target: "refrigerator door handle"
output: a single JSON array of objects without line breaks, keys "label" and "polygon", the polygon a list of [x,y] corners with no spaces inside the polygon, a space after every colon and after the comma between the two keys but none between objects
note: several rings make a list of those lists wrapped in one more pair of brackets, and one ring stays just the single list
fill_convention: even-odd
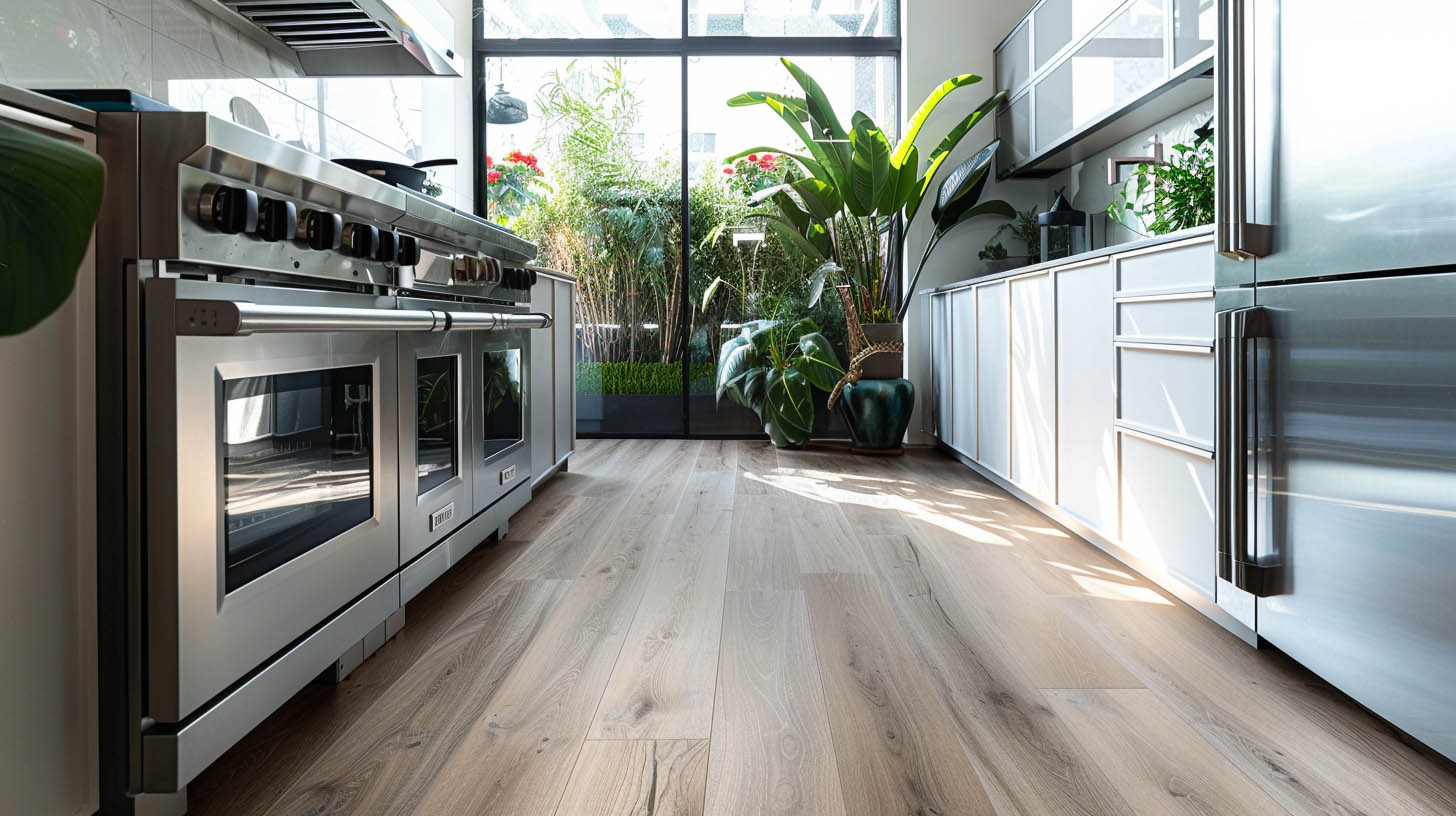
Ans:
[{"label": "refrigerator door handle", "polygon": [[1216,132],[1215,139],[1216,167],[1216,252],[1237,261],[1267,256],[1272,252],[1272,228],[1267,225],[1252,223],[1248,220],[1248,171],[1246,133],[1248,129],[1247,29],[1245,10],[1247,0],[1218,0],[1218,33],[1215,57]]},{"label": "refrigerator door handle", "polygon": [[1271,324],[1266,310],[1262,306],[1218,312],[1215,351],[1218,386],[1218,400],[1216,414],[1216,507],[1217,575],[1257,598],[1280,593],[1279,565],[1260,562],[1251,544],[1251,473],[1256,472],[1259,444],[1251,422],[1253,408],[1248,361],[1251,343],[1260,338],[1272,338]]}]

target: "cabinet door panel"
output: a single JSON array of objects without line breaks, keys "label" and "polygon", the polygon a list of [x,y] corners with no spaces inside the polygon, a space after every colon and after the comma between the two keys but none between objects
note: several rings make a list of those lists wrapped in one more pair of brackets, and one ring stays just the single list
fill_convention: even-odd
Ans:
[{"label": "cabinet door panel", "polygon": [[554,285],[553,367],[554,371],[554,458],[558,461],[575,449],[576,429],[575,424],[575,284],[558,280]]},{"label": "cabinet door panel", "polygon": [[938,440],[944,444],[954,446],[955,442],[952,424],[952,390],[954,385],[951,371],[954,354],[950,323],[950,294],[938,294],[930,297],[929,304],[931,331],[932,376],[930,403],[932,409],[931,430]]},{"label": "cabinet door panel", "polygon": [[1057,272],[1058,504],[1110,538],[1116,538],[1118,521],[1116,432],[1114,428],[1117,408],[1116,352],[1114,345],[1114,283],[1111,264],[1100,264]]},{"label": "cabinet door panel", "polygon": [[976,352],[978,375],[977,403],[978,461],[998,474],[1010,478],[1010,322],[1008,285],[1002,282],[976,287]]},{"label": "cabinet door panel", "polygon": [[1123,347],[1120,351],[1121,385],[1120,418],[1148,430],[1212,450],[1215,406],[1214,359],[1210,350],[1190,346],[1175,350]]},{"label": "cabinet door panel", "polygon": [[[529,405],[532,473],[539,478],[554,462],[554,385],[553,364],[554,330],[532,330],[530,334]],[[548,279],[542,279],[532,288],[531,307],[533,311],[554,314],[554,283]]]},{"label": "cabinet door panel", "polygon": [[1010,284],[1012,369],[1011,374],[1011,478],[1032,495],[1050,502],[1056,501],[1056,424],[1055,291],[1050,273],[1012,280]]},{"label": "cabinet door panel", "polygon": [[1214,597],[1215,574],[1214,503],[1214,465],[1211,454],[1198,457],[1124,432],[1121,436],[1122,475],[1122,547],[1209,597]]},{"label": "cabinet door panel", "polygon": [[973,459],[977,454],[976,309],[974,289],[964,289],[951,294],[950,307],[951,324],[950,341],[953,347],[950,359],[953,394],[951,400],[951,422],[955,448]]}]

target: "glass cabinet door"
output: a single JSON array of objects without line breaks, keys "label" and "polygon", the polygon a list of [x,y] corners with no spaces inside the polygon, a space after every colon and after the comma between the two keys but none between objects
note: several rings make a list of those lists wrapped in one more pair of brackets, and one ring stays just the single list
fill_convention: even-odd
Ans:
[{"label": "glass cabinet door", "polygon": [[221,457],[225,522],[225,588],[228,593],[372,518],[374,510],[374,430],[372,404],[373,366],[359,366],[226,380],[221,385],[225,406]]},{"label": "glass cabinet door", "polygon": [[522,348],[517,347],[483,352],[483,380],[481,386],[483,394],[483,458],[487,460],[523,440],[524,422]]},{"label": "glass cabinet door", "polygon": [[1174,65],[1180,67],[1210,51],[1215,45],[1217,18],[1215,0],[1171,0],[1173,9],[1173,35]]},{"label": "glass cabinet door", "polygon": [[416,364],[416,446],[417,494],[422,495],[455,477],[459,472],[459,393],[458,356],[418,358]]},{"label": "glass cabinet door", "polygon": [[1038,80],[1035,87],[1035,150],[1042,150],[1108,111],[1131,101],[1166,78],[1167,69],[1164,45],[1165,14],[1162,1],[1139,0],[1128,7],[1062,63]]}]

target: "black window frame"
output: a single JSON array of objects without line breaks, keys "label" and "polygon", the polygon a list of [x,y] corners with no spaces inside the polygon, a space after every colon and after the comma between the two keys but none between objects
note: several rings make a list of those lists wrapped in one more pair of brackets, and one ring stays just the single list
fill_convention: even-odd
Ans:
[{"label": "black window frame", "polygon": [[[753,56],[792,57],[886,57],[895,59],[896,119],[904,118],[904,83],[903,52],[905,0],[897,0],[897,24],[894,36],[706,36],[689,34],[689,0],[680,0],[681,30],[678,38],[485,38],[479,0],[475,0],[472,55],[473,93],[474,207],[477,215],[486,216],[487,203],[486,173],[482,163],[488,141],[484,111],[489,85],[485,69],[488,59],[543,57],[678,57],[680,66],[680,153],[681,213],[684,235],[691,235],[688,165],[689,157],[689,62],[696,57]],[[680,434],[615,432],[585,433],[580,437],[633,438],[765,439],[765,434],[697,434],[691,433],[689,331],[681,334],[682,395]],[[691,277],[691,241],[683,240],[680,247],[682,270]],[[689,287],[685,286],[680,320],[690,320]]]}]

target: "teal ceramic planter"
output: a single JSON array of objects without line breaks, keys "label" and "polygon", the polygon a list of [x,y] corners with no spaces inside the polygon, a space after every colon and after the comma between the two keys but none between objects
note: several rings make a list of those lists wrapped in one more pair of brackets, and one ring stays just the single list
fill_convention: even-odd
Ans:
[{"label": "teal ceramic planter", "polygon": [[903,440],[914,407],[915,395],[912,383],[905,379],[862,379],[858,383],[845,384],[837,407],[845,418],[851,438],[852,450],[856,452],[882,454],[903,454]]}]

